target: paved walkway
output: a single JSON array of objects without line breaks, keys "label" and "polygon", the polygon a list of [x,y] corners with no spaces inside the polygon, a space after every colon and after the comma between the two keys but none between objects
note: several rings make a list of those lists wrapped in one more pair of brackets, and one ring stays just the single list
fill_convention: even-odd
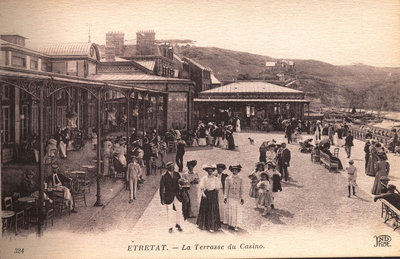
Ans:
[{"label": "paved walkway", "polygon": [[[274,138],[279,142],[286,141],[281,134],[269,134],[243,133],[235,135],[239,151],[222,150],[217,148],[205,151],[199,150],[191,151],[189,147],[184,160],[196,159],[198,163],[197,170],[201,176],[206,175],[201,169],[202,164],[211,163],[240,164],[244,167],[240,175],[244,181],[245,204],[244,209],[244,223],[240,232],[236,233],[224,227],[220,233],[211,233],[199,230],[195,224],[195,220],[186,221],[182,225],[184,232],[171,234],[167,233],[166,216],[165,208],[161,205],[157,192],[133,231],[142,234],[141,238],[151,237],[155,233],[163,240],[175,240],[177,244],[189,240],[193,242],[211,240],[218,242],[222,240],[243,240],[244,237],[255,242],[266,244],[274,244],[270,252],[285,256],[285,243],[295,246],[297,251],[301,251],[300,244],[306,244],[310,247],[318,248],[322,242],[334,247],[340,244],[340,249],[347,252],[354,252],[353,247],[359,245],[364,247],[366,242],[371,243],[370,248],[374,243],[373,236],[385,233],[397,238],[398,245],[400,237],[399,232],[393,232],[390,226],[383,223],[380,217],[380,203],[374,203],[370,194],[370,189],[374,179],[365,175],[362,167],[363,159],[363,143],[357,141],[353,153],[353,157],[359,170],[359,186],[356,197],[348,198],[346,172],[344,171],[338,173],[330,172],[322,166],[311,162],[309,154],[300,153],[297,144],[287,146],[292,152],[292,160],[289,170],[292,180],[288,183],[283,183],[283,191],[276,196],[276,208],[270,216],[263,217],[259,210],[254,209],[254,200],[248,196],[250,184],[247,176],[251,171],[258,160],[258,148],[262,141]],[[344,166],[349,165],[343,148],[340,148],[340,157]],[[247,139],[248,135],[255,139],[255,145],[250,145]],[[392,163],[397,162],[399,158],[390,157]],[[287,256],[292,255],[293,250],[289,249]],[[395,171],[397,175],[393,178],[398,180],[399,171]],[[337,249],[335,255],[340,255],[341,251]]]},{"label": "paved walkway", "polygon": [[[99,210],[95,217],[82,220],[78,225],[83,228],[55,228],[40,239],[31,239],[24,246],[31,250],[30,256],[39,255],[49,252],[61,257],[67,257],[64,253],[67,245],[69,250],[86,257],[174,256],[185,257],[236,256],[247,257],[252,256],[259,257],[320,256],[324,255],[337,256],[371,255],[379,256],[400,254],[400,231],[394,232],[389,224],[384,224],[380,214],[381,206],[379,202],[374,203],[370,191],[374,179],[365,175],[363,171],[363,143],[356,141],[352,156],[359,171],[357,197],[347,198],[347,182],[345,170],[338,173],[330,172],[322,166],[311,162],[309,154],[299,153],[297,144],[287,146],[292,152],[292,160],[289,170],[292,180],[288,183],[283,183],[283,191],[276,196],[276,208],[271,215],[263,217],[260,211],[254,209],[254,200],[248,196],[250,182],[247,176],[253,169],[259,155],[258,148],[262,141],[275,139],[279,142],[285,141],[282,133],[235,133],[235,141],[239,147],[237,151],[222,150],[218,148],[188,148],[183,162],[194,159],[198,161],[196,169],[202,177],[206,173],[201,170],[202,164],[211,163],[240,164],[244,167],[240,175],[244,181],[244,220],[241,231],[236,233],[224,227],[222,231],[214,233],[199,230],[192,219],[181,224],[185,231],[169,234],[165,207],[161,205],[158,192],[159,176],[151,176],[145,184],[147,189],[139,194],[141,202],[136,201],[133,205],[127,203],[128,193],[123,190],[115,195],[112,202],[103,209],[91,207],[90,211]],[[129,251],[129,245],[166,245],[168,251]],[[383,234],[392,236],[391,248],[374,248],[376,242],[374,236]],[[400,157],[389,156],[392,170],[390,176],[397,184],[400,178],[399,163]],[[199,245],[219,245],[225,248],[217,250],[203,250]],[[348,164],[344,149],[340,148],[340,157],[344,166]],[[248,137],[255,139],[255,145],[249,145]],[[228,249],[229,244],[237,246],[235,250]],[[190,251],[182,249],[190,246]],[[39,250],[34,247],[47,247]],[[255,245],[262,248],[254,249]]]}]

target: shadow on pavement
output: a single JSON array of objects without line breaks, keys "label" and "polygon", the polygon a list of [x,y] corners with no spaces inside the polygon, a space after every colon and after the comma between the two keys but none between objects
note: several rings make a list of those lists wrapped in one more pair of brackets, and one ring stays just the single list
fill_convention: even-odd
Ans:
[{"label": "shadow on pavement", "polygon": [[292,181],[288,182],[281,181],[281,185],[287,187],[291,187],[302,188],[305,186],[296,184],[296,181],[290,180]]}]

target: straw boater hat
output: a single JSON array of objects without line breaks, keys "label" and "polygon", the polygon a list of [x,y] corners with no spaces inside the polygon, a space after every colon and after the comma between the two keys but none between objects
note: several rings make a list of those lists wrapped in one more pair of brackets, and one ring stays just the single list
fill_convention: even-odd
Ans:
[{"label": "straw boater hat", "polygon": [[216,170],[216,167],[213,165],[205,165],[201,168],[204,170],[205,170],[209,169]]},{"label": "straw boater hat", "polygon": [[190,166],[195,167],[197,164],[197,160],[190,160],[192,161],[187,161],[187,162],[186,166],[189,167]]},{"label": "straw boater hat", "polygon": [[349,162],[349,164],[354,164],[354,160],[352,159],[350,159]]},{"label": "straw boater hat", "polygon": [[171,161],[166,163],[166,168],[171,167],[169,166],[174,166],[174,162]]},{"label": "straw boater hat", "polygon": [[216,167],[217,169],[222,168],[222,170],[225,170],[226,169],[226,165],[224,164],[216,164]]},{"label": "straw boater hat", "polygon": [[59,169],[59,165],[57,164],[52,164],[51,168],[54,170]]},{"label": "straw boater hat", "polygon": [[240,164],[238,165],[233,165],[229,166],[229,170],[231,171],[235,169],[239,171],[240,173],[242,166]]}]

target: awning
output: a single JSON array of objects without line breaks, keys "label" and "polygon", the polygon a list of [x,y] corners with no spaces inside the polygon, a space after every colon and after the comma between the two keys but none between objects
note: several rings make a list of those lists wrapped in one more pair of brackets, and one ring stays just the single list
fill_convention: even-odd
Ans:
[{"label": "awning", "polygon": [[200,102],[198,103],[205,102],[203,103],[210,102],[239,102],[244,103],[257,102],[261,102],[266,103],[264,102],[271,103],[310,103],[310,100],[300,99],[206,99],[194,98],[194,102]]}]

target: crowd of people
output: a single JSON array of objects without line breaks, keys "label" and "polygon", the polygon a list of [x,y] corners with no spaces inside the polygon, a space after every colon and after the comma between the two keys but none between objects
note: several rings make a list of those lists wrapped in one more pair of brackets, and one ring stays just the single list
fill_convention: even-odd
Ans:
[{"label": "crowd of people", "polygon": [[223,122],[217,124],[217,123],[213,122],[209,122],[205,124],[201,121],[200,121],[195,131],[190,135],[188,140],[188,144],[192,146],[212,146],[219,147],[224,149],[235,150],[235,144],[233,135],[234,129],[238,132],[240,132],[240,123],[235,126],[230,125],[224,126]]}]

